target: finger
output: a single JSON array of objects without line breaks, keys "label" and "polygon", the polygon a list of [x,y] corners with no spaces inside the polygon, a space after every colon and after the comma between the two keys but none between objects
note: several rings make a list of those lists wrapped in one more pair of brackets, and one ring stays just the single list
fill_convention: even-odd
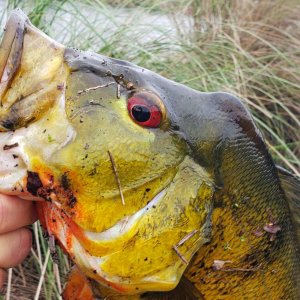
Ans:
[{"label": "finger", "polygon": [[5,270],[1,269],[0,270],[0,289],[2,289],[4,285],[5,281],[6,283],[7,274]]},{"label": "finger", "polygon": [[31,247],[32,240],[32,236],[30,230],[23,228],[18,229],[18,230],[0,235],[0,250],[1,248],[0,257],[0,268],[6,269],[15,266],[19,264],[25,259],[29,252]]},{"label": "finger", "polygon": [[9,232],[33,223],[37,219],[35,207],[32,201],[23,200],[17,197],[13,196],[9,196],[0,194],[0,233],[4,233]]}]

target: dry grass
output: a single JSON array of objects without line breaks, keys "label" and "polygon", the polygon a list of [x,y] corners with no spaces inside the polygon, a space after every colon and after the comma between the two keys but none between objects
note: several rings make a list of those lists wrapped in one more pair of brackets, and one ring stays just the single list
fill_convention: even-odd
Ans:
[{"label": "dry grass", "polygon": [[[200,90],[212,91],[219,90],[225,90],[236,94],[245,100],[262,130],[275,160],[299,175],[300,166],[299,162],[300,120],[300,22],[299,18],[300,4],[292,1],[250,1],[214,1],[221,4],[211,5],[211,1],[202,1],[201,11],[198,5],[193,5],[190,13],[195,16],[195,36],[187,37],[190,47],[182,54],[182,58],[194,62],[186,64],[188,69],[181,72],[177,79],[186,83]],[[186,73],[194,73],[194,76],[186,76]],[[203,33],[198,29],[206,27]]]}]

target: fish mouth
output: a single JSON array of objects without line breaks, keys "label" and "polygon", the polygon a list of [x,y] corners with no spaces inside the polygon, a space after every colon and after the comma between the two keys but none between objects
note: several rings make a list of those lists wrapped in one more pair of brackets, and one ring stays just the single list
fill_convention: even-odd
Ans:
[{"label": "fish mouth", "polygon": [[[0,48],[0,99],[2,99],[4,95],[12,80],[15,74],[18,70],[20,66],[22,54],[23,46],[24,36],[26,32],[26,23],[30,24],[27,16],[19,9],[15,9],[11,14],[6,24],[4,31],[4,36],[1,43]],[[1,101],[2,106],[2,100]]]},{"label": "fish mouth", "polygon": [[12,131],[27,126],[31,123],[40,119],[43,114],[48,111],[63,92],[63,88],[66,77],[66,68],[63,63],[63,55],[65,47],[51,39],[41,31],[33,26],[25,14],[19,9],[15,9],[9,16],[0,48],[0,132]]}]

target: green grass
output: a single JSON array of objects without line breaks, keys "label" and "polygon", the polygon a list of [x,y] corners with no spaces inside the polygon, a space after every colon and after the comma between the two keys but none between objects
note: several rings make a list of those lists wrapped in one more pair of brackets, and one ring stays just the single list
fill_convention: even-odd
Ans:
[{"label": "green grass", "polygon": [[[263,133],[275,161],[300,176],[300,23],[299,19],[300,9],[299,1],[264,0],[255,2],[248,0],[213,0],[180,0],[174,1],[143,0],[81,1],[75,2],[70,0],[60,1],[39,0],[29,1],[8,1],[7,7],[1,15],[5,18],[6,12],[15,7],[21,7],[28,13],[33,23],[57,40],[69,46],[75,46],[84,50],[91,49],[105,55],[128,60],[159,73],[162,75],[201,91],[227,91],[235,94],[245,101],[252,113],[257,124]],[[45,240],[40,236],[34,247],[36,254],[31,256],[21,267],[14,269],[13,274],[11,299],[33,299],[47,251]],[[55,279],[54,263],[49,258],[41,292],[41,299],[59,299],[59,285]],[[177,39],[170,39],[171,32],[168,27],[147,19],[147,14],[167,14],[170,18],[177,35]],[[62,281],[67,271],[69,263],[59,251],[60,260],[59,271]],[[188,30],[181,25],[183,15],[190,23]],[[95,17],[87,17],[86,11],[89,6],[95,13]],[[119,18],[125,11],[131,11],[127,18]],[[147,39],[153,32],[157,33],[155,39]],[[102,20],[109,20],[108,24]]]}]

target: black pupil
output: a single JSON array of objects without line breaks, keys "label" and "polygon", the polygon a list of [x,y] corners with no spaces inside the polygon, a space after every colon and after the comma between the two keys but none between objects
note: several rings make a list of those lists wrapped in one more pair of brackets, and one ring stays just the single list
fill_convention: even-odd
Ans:
[{"label": "black pupil", "polygon": [[145,122],[149,120],[150,119],[151,113],[149,109],[147,107],[139,105],[137,105],[132,107],[132,114],[136,121],[141,122]]}]

